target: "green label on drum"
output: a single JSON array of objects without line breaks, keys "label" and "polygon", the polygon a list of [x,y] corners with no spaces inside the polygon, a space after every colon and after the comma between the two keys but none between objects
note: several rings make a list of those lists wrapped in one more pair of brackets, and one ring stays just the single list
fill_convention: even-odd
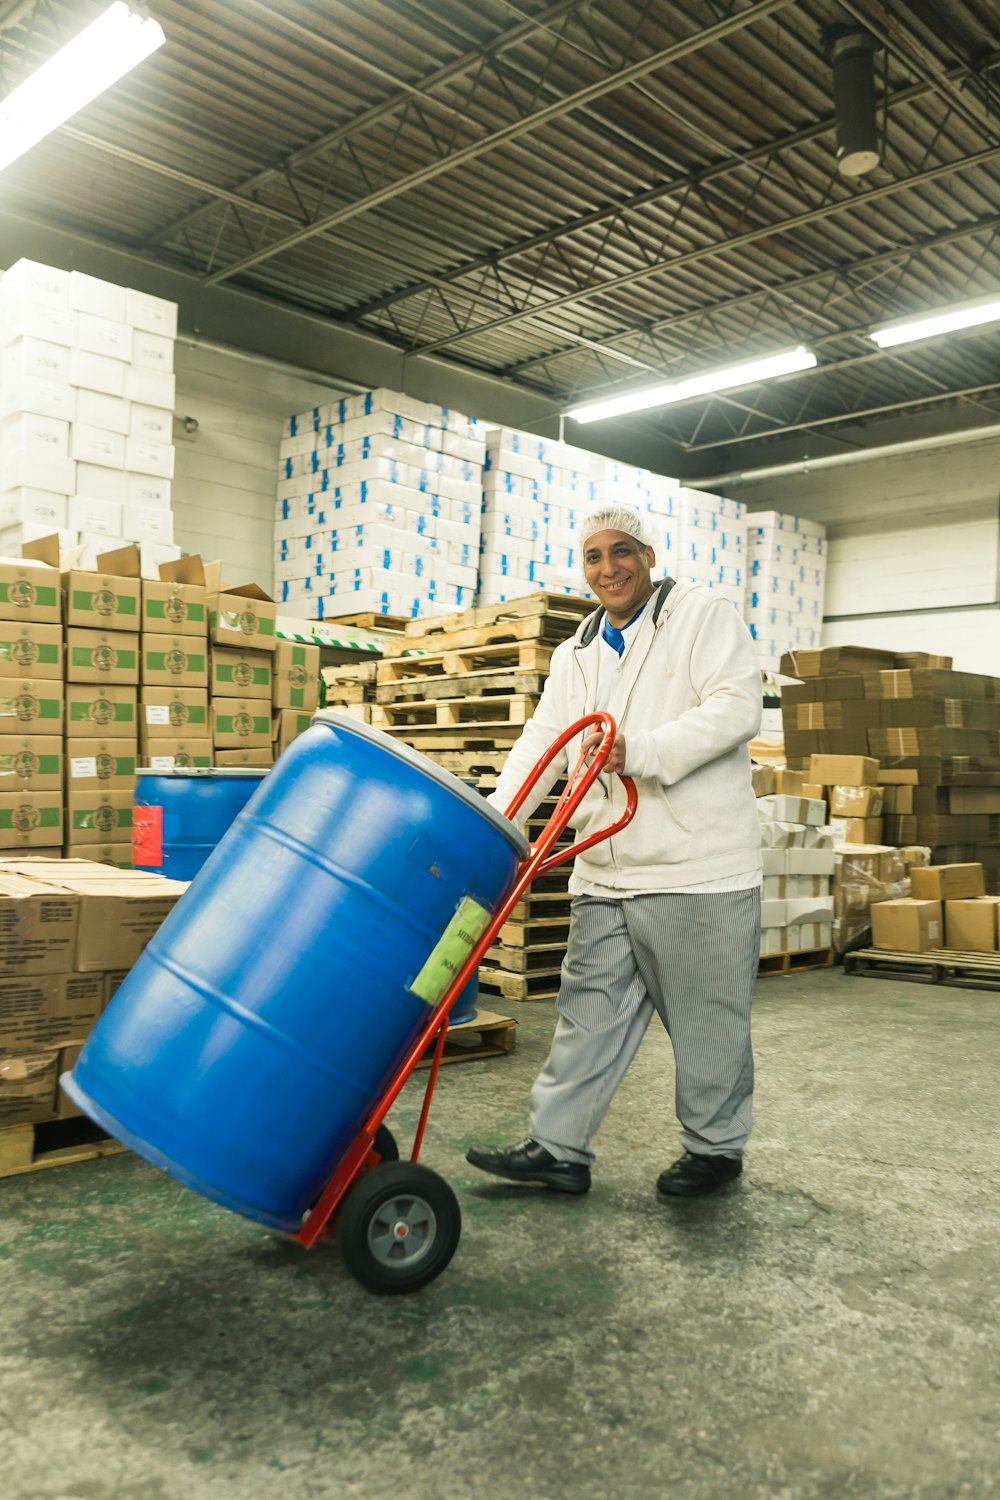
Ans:
[{"label": "green label on drum", "polygon": [[467,959],[491,919],[491,913],[470,897],[464,897],[440,939],[410,987],[412,992],[432,1007],[437,1006]]}]

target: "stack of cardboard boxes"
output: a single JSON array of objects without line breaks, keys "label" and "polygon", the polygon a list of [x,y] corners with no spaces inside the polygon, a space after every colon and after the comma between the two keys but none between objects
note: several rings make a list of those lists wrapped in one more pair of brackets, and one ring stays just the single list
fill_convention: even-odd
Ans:
[{"label": "stack of cardboard boxes", "polygon": [[320,700],[320,649],[317,644],[279,639],[274,653],[272,674],[273,756],[275,761],[291,741],[309,727]]},{"label": "stack of cardboard boxes", "polygon": [[0,853],[33,849],[59,854],[63,843],[63,734],[65,695],[60,575],[58,570],[38,560],[0,560]]},{"label": "stack of cardboard boxes", "polygon": [[756,643],[759,664],[763,672],[777,673],[782,655],[791,650],[818,646],[821,635],[826,573],[826,527],[789,514],[769,511],[752,513],[748,518],[747,543],[747,590],[745,617]]},{"label": "stack of cardboard boxes", "polygon": [[123,873],[101,864],[33,859],[0,862],[0,1170],[9,1171],[31,1164],[34,1125],[77,1113],[56,1085],[61,1073],[72,1067],[81,1046],[119,983],[184,891],[185,884],[138,872]]},{"label": "stack of cardboard boxes", "polygon": [[[821,800],[801,794],[803,789],[776,791],[758,795],[757,806],[761,830],[763,871],[761,956],[830,950],[833,912],[831,885],[835,861],[832,838],[825,828],[825,806]],[[769,771],[766,777],[758,777],[758,790],[769,783],[792,788],[795,778],[786,773]]]},{"label": "stack of cardboard boxes", "polygon": [[57,531],[64,547],[82,543],[84,562],[129,540],[142,545],[147,566],[179,555],[173,543],[171,496],[173,466],[174,350],[177,322],[176,304],[88,276],[21,259],[0,279],[0,555],[15,556],[23,543]]},{"label": "stack of cardboard boxes", "polygon": [[917,953],[939,948],[970,952],[996,952],[998,948],[998,917],[1000,897],[985,894],[983,867],[976,862],[913,869],[911,873],[912,891],[908,898],[884,901],[872,910],[873,945],[884,949]]},{"label": "stack of cardboard boxes", "polygon": [[220,563],[205,564],[204,573],[208,593],[210,718],[215,766],[270,766],[273,762],[272,739],[272,700],[277,611],[275,603],[258,585],[251,583],[235,586],[223,585]]},{"label": "stack of cardboard boxes", "polygon": [[156,771],[213,766],[213,752],[208,709],[208,623],[207,590],[200,558],[194,557],[160,565],[159,578],[142,580],[140,726],[140,765]]}]

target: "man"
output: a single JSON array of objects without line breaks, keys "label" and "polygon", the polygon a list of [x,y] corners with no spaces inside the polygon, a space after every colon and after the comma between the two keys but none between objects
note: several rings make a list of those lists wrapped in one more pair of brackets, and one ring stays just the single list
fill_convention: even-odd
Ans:
[{"label": "man", "polygon": [[[626,506],[608,506],[591,514],[581,533],[585,579],[602,607],[556,650],[538,709],[510,753],[490,803],[502,811],[546,748],[575,719],[599,709],[611,713],[619,728],[607,766],[577,812],[575,832],[579,840],[614,821],[624,809],[625,791],[616,772],[635,778],[639,808],[629,827],[576,859],[569,887],[574,899],[551,1052],[530,1093],[531,1137],[507,1149],[473,1147],[469,1162],[493,1175],[576,1194],[589,1191],[594,1136],[656,1010],[671,1038],[676,1064],[676,1106],[684,1154],[659,1176],[657,1188],[667,1196],[695,1196],[714,1191],[739,1176],[750,1127],[753,1078],[749,1011],[759,955],[761,856],[747,742],[760,728],[761,680],[749,632],[730,602],[702,585],[651,579],[655,558],[641,514]],[[524,820],[580,752],[580,741],[572,742],[518,816]],[[599,731],[586,736],[591,753],[602,740]]]}]

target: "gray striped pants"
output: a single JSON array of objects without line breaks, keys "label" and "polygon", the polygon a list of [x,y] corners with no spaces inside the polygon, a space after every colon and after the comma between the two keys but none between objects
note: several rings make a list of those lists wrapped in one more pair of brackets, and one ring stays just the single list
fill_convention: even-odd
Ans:
[{"label": "gray striped pants", "polygon": [[675,1103],[683,1148],[697,1154],[741,1155],[750,1133],[754,1070],[750,1031],[751,996],[758,966],[760,930],[760,889],[699,894],[650,894],[619,901],[583,896],[575,897],[557,1007],[558,1020],[549,1055],[530,1092],[531,1136],[559,1159],[591,1164],[595,1157],[589,1146],[656,1010],[671,1039],[676,1063]]}]

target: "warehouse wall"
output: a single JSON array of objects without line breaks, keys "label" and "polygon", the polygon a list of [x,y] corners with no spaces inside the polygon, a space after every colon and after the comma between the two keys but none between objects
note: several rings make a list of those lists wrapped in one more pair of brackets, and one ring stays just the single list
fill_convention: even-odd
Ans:
[{"label": "warehouse wall", "polygon": [[954,655],[957,668],[996,674],[1000,668],[1000,591],[998,585],[1000,482],[1000,443],[995,440],[919,452],[735,487],[733,493],[756,510],[777,508],[824,522],[828,529],[829,553],[823,641],[827,644],[887,645],[902,650],[935,650]]}]

